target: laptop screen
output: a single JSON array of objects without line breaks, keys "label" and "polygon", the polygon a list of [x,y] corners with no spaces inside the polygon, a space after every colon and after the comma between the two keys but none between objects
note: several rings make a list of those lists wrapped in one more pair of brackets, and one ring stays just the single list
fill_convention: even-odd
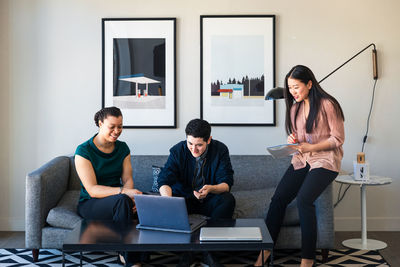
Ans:
[{"label": "laptop screen", "polygon": [[190,225],[186,206],[185,199],[181,197],[170,197],[150,195],[136,195],[135,200],[139,221],[137,228],[169,231],[186,232],[192,232],[194,227],[195,229],[199,225]]}]

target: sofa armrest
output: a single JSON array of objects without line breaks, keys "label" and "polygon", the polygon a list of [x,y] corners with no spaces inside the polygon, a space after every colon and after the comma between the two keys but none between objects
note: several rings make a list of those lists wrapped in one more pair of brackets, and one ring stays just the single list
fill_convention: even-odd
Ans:
[{"label": "sofa armrest", "polygon": [[41,248],[42,229],[45,225],[47,215],[52,208],[55,207],[67,189],[70,172],[70,161],[68,157],[62,156],[55,158],[36,170],[30,173],[26,177],[25,217],[25,238],[26,248],[30,248],[34,249]]},{"label": "sofa armrest", "polygon": [[317,235],[318,239],[317,243],[317,247],[323,249],[334,249],[334,224],[333,201],[333,187],[331,183],[315,202],[317,223]]}]

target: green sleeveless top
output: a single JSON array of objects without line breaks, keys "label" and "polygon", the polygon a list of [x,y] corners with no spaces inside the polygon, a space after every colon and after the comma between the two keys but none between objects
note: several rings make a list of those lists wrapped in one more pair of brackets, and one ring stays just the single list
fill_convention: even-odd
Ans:
[{"label": "green sleeveless top", "polygon": [[[111,153],[105,153],[99,150],[96,146],[93,141],[96,134],[91,138],[77,147],[75,154],[81,156],[90,161],[93,167],[97,180],[97,184],[107,186],[118,187],[122,186],[121,176],[123,167],[123,162],[126,156],[130,154],[130,150],[126,143],[121,141],[116,141],[114,149]],[[81,182],[80,202],[87,199],[92,199],[88,193]]]}]

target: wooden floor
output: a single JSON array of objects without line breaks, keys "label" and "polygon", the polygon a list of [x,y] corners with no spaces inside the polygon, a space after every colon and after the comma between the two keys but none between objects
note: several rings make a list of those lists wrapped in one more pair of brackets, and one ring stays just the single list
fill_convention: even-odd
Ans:
[{"label": "wooden floor", "polygon": [[[368,239],[374,239],[382,241],[387,243],[387,248],[378,251],[383,257],[391,266],[395,267],[400,266],[400,231],[392,232],[386,231],[378,232],[374,232],[372,231],[367,233]],[[361,232],[335,232],[335,249],[347,248],[340,243],[344,240],[355,238],[361,238]]]},{"label": "wooden floor", "polygon": [[[388,263],[392,266],[400,266],[400,232],[396,231],[397,232],[368,232],[368,238],[383,241],[387,243],[388,247],[380,251],[381,254]],[[0,232],[0,248],[25,248],[25,232]],[[344,240],[354,238],[360,238],[360,232],[335,232],[335,249],[341,249],[346,248],[340,243]]]},{"label": "wooden floor", "polygon": [[2,231],[4,232],[0,232],[0,248],[25,248],[25,232],[6,232]]}]

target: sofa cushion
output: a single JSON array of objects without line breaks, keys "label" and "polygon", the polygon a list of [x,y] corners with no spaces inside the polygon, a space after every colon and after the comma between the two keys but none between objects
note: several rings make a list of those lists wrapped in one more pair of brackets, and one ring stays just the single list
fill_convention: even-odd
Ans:
[{"label": "sofa cushion", "polygon": [[275,159],[271,156],[249,155],[230,155],[231,161],[234,172],[234,184],[231,191],[252,190],[256,190],[266,188],[276,188],[280,180],[287,169],[290,165],[291,157]]},{"label": "sofa cushion", "polygon": [[[236,205],[233,217],[236,218],[265,218],[270,204],[271,199],[276,188],[268,188],[270,189],[247,190],[239,191],[235,191],[231,193],[234,195],[236,201]],[[288,205],[283,223],[286,226],[290,226],[299,225],[299,219],[297,207],[295,199],[293,202]]]},{"label": "sofa cushion", "polygon": [[168,158],[168,156],[162,155],[132,155],[131,158],[133,173],[134,186],[139,190],[144,192],[148,192],[152,190],[153,181],[154,181],[152,173],[152,166],[164,166],[164,165]]},{"label": "sofa cushion", "polygon": [[48,224],[54,227],[61,228],[69,229],[73,229],[77,223],[83,219],[77,214],[77,206],[79,198],[80,191],[76,190],[71,190],[65,192],[63,196],[57,205],[57,206],[50,210],[46,220]]},{"label": "sofa cushion", "polygon": [[162,167],[154,166],[153,164],[152,169],[153,179],[152,192],[159,192],[158,179],[160,173],[162,169]]}]

